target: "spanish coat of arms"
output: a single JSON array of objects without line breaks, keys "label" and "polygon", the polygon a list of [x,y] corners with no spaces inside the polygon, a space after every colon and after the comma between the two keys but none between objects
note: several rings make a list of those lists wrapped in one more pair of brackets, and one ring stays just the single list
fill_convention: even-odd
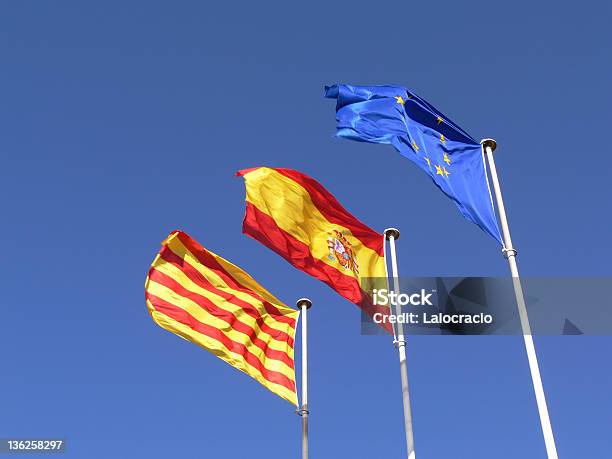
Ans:
[{"label": "spanish coat of arms", "polygon": [[332,260],[336,260],[343,268],[351,270],[356,274],[359,274],[357,261],[353,250],[350,243],[342,233],[338,230],[334,230],[329,233],[328,241],[329,257]]}]

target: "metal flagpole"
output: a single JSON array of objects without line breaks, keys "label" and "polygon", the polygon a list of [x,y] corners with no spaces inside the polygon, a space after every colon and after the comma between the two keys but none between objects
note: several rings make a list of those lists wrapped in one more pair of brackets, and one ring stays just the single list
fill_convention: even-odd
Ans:
[{"label": "metal flagpole", "polygon": [[[406,438],[408,459],[415,459],[415,455],[411,406],[410,401],[406,354],[406,347],[404,334],[403,323],[397,322],[397,326],[395,343],[398,350],[400,363],[401,384],[402,392],[404,415]],[[397,264],[395,242],[399,237],[400,233],[398,229],[394,228],[389,228],[384,231],[386,239],[389,240],[391,256],[391,261],[393,281],[393,289],[397,296],[400,293],[398,269]],[[396,307],[396,315],[399,317],[401,313],[401,308],[398,301]]]},{"label": "metal flagpole", "polygon": [[481,143],[487,158],[493,183],[505,246],[503,250],[505,257],[508,261],[512,276],[522,330],[534,389],[547,452],[548,459],[558,459],[554,437],[550,420],[534,344],[516,260],[517,251],[513,247],[500,186],[493,155],[497,145],[494,139],[483,139]]},{"label": "metal flagpole", "polygon": [[308,397],[307,358],[307,311],[312,305],[311,299],[306,298],[302,298],[297,301],[296,305],[301,309],[301,326],[302,338],[301,342],[302,352],[302,407],[297,412],[302,418],[302,459],[308,459],[308,417],[309,413],[308,408]]}]

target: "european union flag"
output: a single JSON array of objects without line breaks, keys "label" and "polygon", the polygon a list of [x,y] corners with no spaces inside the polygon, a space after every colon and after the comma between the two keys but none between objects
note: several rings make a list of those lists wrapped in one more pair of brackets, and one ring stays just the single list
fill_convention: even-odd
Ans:
[{"label": "european union flag", "polygon": [[482,150],[480,144],[430,104],[406,88],[398,86],[357,86],[340,84],[325,88],[325,97],[337,99],[336,113],[337,125],[337,136],[360,141],[393,145],[403,156],[409,159],[426,172],[443,192],[454,201],[464,217],[477,225],[503,245],[491,198]]}]

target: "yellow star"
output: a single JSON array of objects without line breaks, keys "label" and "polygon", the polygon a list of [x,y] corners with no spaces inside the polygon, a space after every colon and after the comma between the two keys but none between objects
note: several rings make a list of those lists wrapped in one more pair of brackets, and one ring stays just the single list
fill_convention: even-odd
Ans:
[{"label": "yellow star", "polygon": [[412,141],[412,146],[417,153],[420,149],[420,148],[416,143],[415,141]]},{"label": "yellow star", "polygon": [[449,174],[450,176],[450,172],[448,172],[448,171],[444,166],[443,171],[445,178],[448,178]]},{"label": "yellow star", "polygon": [[443,158],[444,162],[446,162],[449,166],[451,163],[451,162],[449,158],[447,153],[444,153]]},{"label": "yellow star", "polygon": [[398,104],[405,105],[405,100],[400,96],[395,96],[396,100]]},{"label": "yellow star", "polygon": [[441,133],[440,138],[441,143],[445,145],[446,141],[446,140],[443,134],[442,135]]},{"label": "yellow star", "polygon": [[437,123],[440,124],[445,121],[443,119],[443,118],[439,116],[437,118]]},{"label": "yellow star", "polygon": [[424,159],[427,163],[429,168],[431,168],[431,162],[429,157],[424,157]]},{"label": "yellow star", "polygon": [[434,166],[436,167],[436,175],[444,175],[444,174],[441,167],[438,165]]}]

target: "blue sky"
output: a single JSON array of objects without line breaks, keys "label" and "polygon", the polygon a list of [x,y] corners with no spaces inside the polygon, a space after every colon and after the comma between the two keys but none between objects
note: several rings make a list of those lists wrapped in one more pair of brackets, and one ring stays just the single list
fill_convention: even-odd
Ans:
[{"label": "blue sky", "polygon": [[[0,15],[0,127],[2,236],[0,350],[0,437],[62,437],[68,441],[67,458],[137,457],[289,458],[298,456],[300,427],[290,405],[210,354],[155,326],[146,312],[143,289],[146,272],[162,240],[173,228],[183,229],[208,248],[241,266],[288,304],[303,296],[312,297],[310,354],[311,452],[313,458],[402,458],[404,444],[397,355],[387,337],[360,336],[358,309],[240,232],[244,195],[242,180],[232,176],[237,169],[259,165],[296,168],[318,179],[355,215],[378,231],[393,225],[403,230],[398,246],[400,270],[403,275],[508,275],[508,268],[495,242],[463,218],[423,173],[388,147],[334,139],[334,102],[322,98],[325,83],[403,84],[431,102],[476,138],[493,137],[500,143],[496,157],[521,272],[525,275],[609,276],[612,166],[607,138],[611,120],[608,2],[368,2],[354,1],[248,2],[4,2]],[[420,458],[539,458],[545,455],[522,337],[416,337],[407,340],[417,453]],[[560,457],[609,458],[612,411],[609,337],[535,337]]]}]

